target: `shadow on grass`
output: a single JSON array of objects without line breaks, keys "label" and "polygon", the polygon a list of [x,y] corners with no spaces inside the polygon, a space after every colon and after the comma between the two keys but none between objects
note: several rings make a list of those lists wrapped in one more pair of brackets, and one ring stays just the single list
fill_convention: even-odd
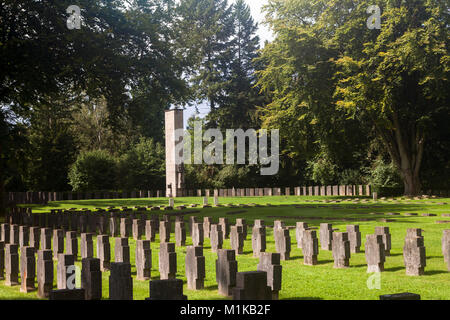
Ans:
[{"label": "shadow on grass", "polygon": [[205,286],[204,290],[213,291],[218,290],[218,285],[214,285],[206,287]]},{"label": "shadow on grass", "polygon": [[291,298],[286,298],[280,300],[323,300],[323,298],[317,297],[289,297]]},{"label": "shadow on grass", "polygon": [[425,270],[424,275],[431,275],[442,274],[446,274],[450,273],[448,271],[432,270],[430,271],[426,271]]},{"label": "shadow on grass", "polygon": [[360,264],[356,265],[350,265],[350,267],[355,267],[356,268],[363,267],[367,267],[367,264]]},{"label": "shadow on grass", "polygon": [[332,263],[335,261],[331,260],[318,260],[317,265],[328,264],[328,263]]},{"label": "shadow on grass", "polygon": [[386,257],[391,257],[400,256],[404,255],[401,253],[397,253],[393,254],[391,253],[390,255],[386,255]]},{"label": "shadow on grass", "polygon": [[46,299],[41,299],[33,297],[16,297],[14,298],[3,298],[5,299],[0,298],[0,300],[5,301],[12,300],[10,301],[15,300],[22,300],[27,301],[25,300],[41,301]]},{"label": "shadow on grass", "polygon": [[396,267],[386,268],[384,269],[385,273],[387,271],[393,272],[401,270],[403,270],[406,268],[402,266],[398,266],[400,267]]},{"label": "shadow on grass", "polygon": [[299,260],[303,258],[302,256],[292,256],[294,257],[291,256],[289,260]]}]

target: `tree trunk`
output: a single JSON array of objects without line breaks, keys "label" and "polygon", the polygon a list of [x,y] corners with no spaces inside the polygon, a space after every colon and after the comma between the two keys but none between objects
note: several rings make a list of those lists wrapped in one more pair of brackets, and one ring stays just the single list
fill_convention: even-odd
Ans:
[{"label": "tree trunk", "polygon": [[385,130],[377,128],[382,138],[386,144],[389,153],[394,163],[398,169],[404,184],[404,194],[408,196],[414,196],[420,194],[421,190],[420,174],[420,169],[422,161],[424,149],[424,133],[413,126],[409,132],[405,132],[402,127],[398,118],[398,115],[394,112],[392,116],[392,120],[393,130]]},{"label": "tree trunk", "polygon": [[418,195],[421,191],[421,184],[419,176],[410,170],[410,171],[406,172],[402,172],[402,176],[404,184],[404,194],[410,196]]},{"label": "tree trunk", "polygon": [[[6,204],[4,200],[4,186],[3,167],[1,162],[1,158],[0,161],[0,170],[1,168],[0,175],[0,217],[4,217],[6,214]],[[0,155],[1,157],[2,148],[1,141],[0,144]]]}]

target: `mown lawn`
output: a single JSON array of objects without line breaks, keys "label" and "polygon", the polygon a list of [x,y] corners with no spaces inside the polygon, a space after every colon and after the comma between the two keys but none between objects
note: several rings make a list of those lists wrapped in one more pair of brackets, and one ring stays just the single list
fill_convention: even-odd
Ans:
[{"label": "mown lawn", "polygon": [[[436,220],[450,220],[450,217],[442,217],[441,213],[450,213],[450,199],[432,199],[412,200],[402,199],[371,201],[357,204],[348,197],[318,197],[274,196],[272,197],[246,197],[220,198],[220,204],[258,204],[262,207],[234,208],[225,207],[185,209],[185,222],[191,214],[200,217],[211,216],[217,224],[219,217],[228,217],[232,224],[236,218],[246,218],[248,224],[253,224],[253,219],[264,219],[267,226],[272,226],[274,220],[282,219],[287,226],[294,226],[296,221],[308,222],[311,227],[318,227],[321,222],[332,223],[334,228],[344,231],[347,224],[359,224],[362,235],[362,253],[352,254],[349,269],[334,269],[331,251],[320,250],[318,258],[319,264],[315,266],[304,266],[301,249],[296,248],[295,229],[290,230],[292,244],[291,259],[283,262],[282,289],[279,295],[279,299],[378,299],[381,294],[408,292],[419,293],[423,299],[450,299],[450,274],[444,261],[441,246],[443,230],[450,229],[450,224],[437,224]],[[392,237],[392,251],[385,264],[385,272],[381,273],[381,289],[368,289],[367,282],[370,275],[366,273],[364,246],[366,235],[374,232],[375,226],[389,226]],[[422,228],[426,246],[427,262],[424,276],[413,277],[406,275],[403,260],[402,249],[407,228]],[[185,282],[184,293],[191,299],[206,300],[226,298],[218,294],[215,276],[215,266],[216,254],[211,252],[209,239],[205,239],[204,248],[204,255],[206,259],[206,270],[205,289],[198,291],[187,290],[184,270],[185,248],[177,248],[177,277]],[[105,208],[109,206],[128,206],[167,205],[169,200],[162,198],[145,199],[94,200],[53,202],[46,206],[35,206],[33,212],[42,212],[54,208]],[[250,227],[244,249],[244,254],[237,257],[239,271],[248,271],[255,270],[259,260],[252,257],[251,236]],[[36,292],[26,294],[19,292],[19,286],[8,287],[0,280],[0,299],[38,299]],[[134,299],[141,300],[149,296],[149,281],[138,281],[134,279]],[[152,279],[159,279],[158,262],[159,240],[157,235],[156,242],[152,243]],[[203,198],[175,198],[175,205],[196,203],[201,204]],[[275,252],[275,245],[271,229],[267,228],[267,252]],[[109,272],[103,272],[103,297],[108,299],[108,284]],[[136,274],[134,266],[135,254],[135,241],[130,237],[132,273]],[[422,217],[421,213],[436,213],[437,217]],[[114,241],[110,239],[112,260],[114,256]],[[385,215],[389,212],[397,212],[403,214],[399,216]],[[403,216],[409,212],[417,212],[419,216]],[[150,211],[162,215],[172,211]],[[230,240],[226,240],[223,248],[230,248]],[[187,230],[187,246],[192,243]],[[395,220],[381,223],[382,218]],[[339,203],[324,202],[338,199]],[[170,241],[175,242],[173,232]],[[55,286],[56,284],[56,261],[55,263]],[[380,216],[368,213],[382,213]],[[94,241],[94,255],[97,246]],[[76,264],[81,267],[80,260]],[[269,202],[273,206],[266,206]]]}]

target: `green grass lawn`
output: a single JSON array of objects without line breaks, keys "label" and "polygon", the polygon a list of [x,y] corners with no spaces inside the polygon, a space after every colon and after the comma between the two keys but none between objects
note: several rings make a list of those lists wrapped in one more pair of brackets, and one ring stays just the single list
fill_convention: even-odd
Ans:
[{"label": "green grass lawn", "polygon": [[[262,207],[234,208],[223,207],[185,209],[185,222],[191,214],[199,217],[210,216],[217,223],[219,217],[228,217],[232,224],[236,218],[246,218],[248,224],[253,224],[253,219],[263,219],[267,226],[272,226],[274,220],[283,220],[287,226],[294,226],[297,221],[307,222],[311,227],[317,227],[324,222],[332,223],[334,228],[344,231],[347,224],[359,224],[362,235],[362,252],[351,256],[349,269],[334,269],[331,251],[320,250],[318,257],[319,264],[315,266],[304,266],[301,249],[296,248],[295,229],[290,230],[292,247],[290,260],[281,262],[283,268],[282,277],[282,289],[279,295],[279,299],[378,299],[379,295],[392,293],[409,292],[420,294],[423,299],[450,299],[450,274],[444,261],[441,248],[443,229],[450,229],[450,224],[437,224],[436,220],[450,220],[450,218],[442,217],[441,213],[450,213],[450,199],[432,199],[412,200],[397,198],[393,200],[381,200],[377,202],[355,203],[348,197],[318,197],[275,196],[271,197],[246,197],[220,198],[220,204],[260,204]],[[370,274],[366,273],[364,246],[366,235],[374,232],[375,226],[389,226],[392,237],[392,245],[391,256],[386,258],[385,271],[381,273],[381,289],[369,289],[366,284]],[[185,281],[184,292],[190,299],[206,300],[226,298],[218,294],[215,276],[215,262],[217,255],[211,252],[209,239],[205,239],[204,254],[206,261],[205,289],[198,291],[187,290],[185,274],[185,247],[177,248],[177,277]],[[404,267],[402,251],[407,228],[422,228],[426,246],[427,264],[424,276],[406,276]],[[164,198],[146,199],[92,200],[51,202],[48,206],[34,206],[33,212],[41,212],[56,208],[104,208],[110,206],[127,206],[168,205],[168,200]],[[238,271],[255,271],[259,260],[252,257],[251,227],[244,245],[244,254],[237,256]],[[0,280],[0,299],[38,299],[36,292],[26,294],[19,292],[19,286],[8,287]],[[149,296],[149,281],[138,281],[133,278],[134,300],[141,300]],[[159,279],[158,262],[159,240],[157,235],[156,242],[152,242],[152,279]],[[202,198],[175,198],[175,206],[194,203],[201,204]],[[272,229],[267,228],[267,252],[276,252]],[[130,237],[129,242],[133,277],[137,274],[134,267],[135,253],[135,241]],[[103,297],[108,299],[108,284],[109,272],[103,272]],[[436,213],[437,217],[422,217],[421,213]],[[110,239],[112,260],[114,256],[114,240]],[[231,248],[229,239],[224,241],[224,248]],[[400,212],[400,216],[384,215],[389,212]],[[419,213],[419,216],[403,216],[409,212]],[[186,245],[192,245],[188,230]],[[172,211],[150,211],[162,215]],[[344,200],[338,203],[324,202],[331,200]],[[395,220],[381,223],[382,218]],[[171,242],[175,242],[174,233],[171,233]],[[237,214],[226,214],[235,211],[243,211]],[[368,213],[384,213],[381,215],[372,215]],[[56,261],[54,282],[56,286]],[[94,256],[96,249],[95,238],[94,243]],[[80,260],[76,264],[81,267]],[[269,203],[274,206],[265,206]]]}]

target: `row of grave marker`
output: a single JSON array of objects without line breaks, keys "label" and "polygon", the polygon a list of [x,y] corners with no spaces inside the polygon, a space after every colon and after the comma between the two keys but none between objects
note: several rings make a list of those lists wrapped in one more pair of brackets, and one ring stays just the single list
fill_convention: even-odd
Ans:
[{"label": "row of grave marker", "polygon": [[[135,211],[125,211],[128,217],[120,217],[121,212],[111,210],[111,212],[103,211],[94,213],[89,211],[53,211],[47,218],[45,214],[33,214],[27,210],[21,210],[16,220],[31,222],[32,227],[28,230],[26,224],[20,227],[16,224],[11,224],[11,231],[9,224],[2,224],[2,235],[11,233],[11,242],[22,245],[29,240],[36,249],[40,238],[45,249],[45,242],[53,237],[55,254],[59,253],[59,247],[64,248],[64,232],[71,230],[67,235],[68,241],[67,248],[76,238],[77,230],[83,235],[87,232],[103,234],[107,234],[109,229],[109,236],[127,238],[131,236],[137,240],[144,236],[149,240],[154,241],[156,233],[160,233],[160,242],[169,242],[172,227],[169,215],[163,215],[163,221],[159,221],[158,215],[153,215],[147,221],[147,215],[143,213],[135,220]],[[236,219],[236,225],[231,227],[227,218],[219,218],[219,223],[215,227],[210,217],[204,217],[204,223],[199,222],[195,216],[191,216],[189,220],[189,227],[194,246],[203,245],[204,233],[209,238],[211,233],[211,245],[214,252],[221,248],[223,241],[230,235],[231,246],[235,249],[237,254],[242,254],[244,241],[247,237],[247,230],[245,219]],[[332,250],[333,237],[336,237],[336,245],[341,242],[342,246],[340,249],[343,262],[336,265],[346,265],[347,256],[358,251],[361,244],[361,237],[358,226],[347,226],[347,234],[334,233],[331,224],[324,223],[320,224],[320,239],[322,250]],[[275,221],[274,226],[274,235],[277,252],[280,252],[282,260],[289,259],[291,242],[289,232],[280,221]],[[317,237],[314,231],[306,235],[309,244],[305,246],[305,263],[314,265],[318,251],[314,242]],[[252,243],[252,248],[265,248],[265,228],[260,225],[261,220],[255,220]],[[184,246],[186,239],[184,217],[180,215],[175,218],[175,241],[177,246]],[[389,227],[376,227],[376,234],[381,235],[385,247],[385,251],[389,256],[390,246]],[[307,230],[311,230],[306,223],[300,222],[297,225],[296,237],[299,248],[303,248],[302,242],[303,234]],[[366,242],[378,240],[368,237]],[[30,218],[30,216],[42,218],[38,220]],[[347,240],[351,248],[346,250]],[[52,234],[52,229],[61,228]],[[422,246],[417,242],[416,247]],[[418,260],[425,260],[424,256]],[[8,242],[2,237],[2,241]],[[217,235],[222,232],[222,236]],[[336,247],[336,252],[340,250]],[[417,237],[421,236],[418,232]]]},{"label": "row of grave marker", "polygon": [[[368,185],[337,185],[333,186],[319,186],[287,187],[283,188],[279,187],[271,188],[241,188],[184,190],[183,195],[192,197],[197,196],[212,196],[214,195],[223,197],[246,196],[267,196],[294,195],[299,196],[303,195],[340,196],[352,196],[356,195],[367,196],[371,195],[371,187]],[[166,194],[164,190],[157,190],[155,191],[141,191],[119,192],[22,192],[8,192],[4,195],[6,203],[11,204],[46,204],[50,201],[79,200],[102,199],[115,199],[165,197],[170,195]]]},{"label": "row of grave marker", "polygon": [[[246,224],[244,219],[236,219],[236,226],[230,226],[226,218],[220,218],[219,224],[212,224],[211,218],[205,217],[203,223],[197,222],[196,217],[190,217],[190,228],[194,246],[193,253],[186,256],[188,266],[197,265],[192,271],[187,270],[185,274],[198,274],[204,262],[198,262],[202,256],[203,234],[203,227],[209,231],[212,250],[218,253],[218,261],[223,260],[225,270],[216,263],[217,277],[220,293],[230,295],[230,291],[233,287],[234,271],[237,267],[234,256],[242,253],[243,241],[246,237]],[[336,268],[349,267],[350,252],[358,252],[361,242],[358,226],[347,226],[347,232],[334,232],[331,224],[320,224],[320,240],[322,250],[332,250]],[[26,245],[27,226],[1,224],[1,242],[5,247],[5,267],[7,271],[7,283],[14,283],[14,268],[17,272],[17,244]],[[390,252],[390,235],[387,227],[376,227],[375,235],[367,235],[366,248],[366,257],[368,265],[368,272],[383,272],[385,258]],[[424,273],[425,261],[425,249],[420,229],[408,229],[403,252],[407,274],[420,275]],[[176,273],[176,261],[175,244],[169,243],[171,226],[170,216],[166,216],[159,226],[160,238],[160,254],[159,265],[162,280],[174,278]],[[299,222],[296,227],[297,245],[303,249],[304,263],[313,265],[317,263],[318,243],[315,230],[308,228],[307,224]],[[64,230],[54,229],[53,234],[53,254],[62,260],[62,270],[69,265],[77,254],[74,250],[74,242],[76,247],[76,231],[67,231],[67,249],[68,253],[64,254]],[[290,240],[289,231],[281,221],[274,221],[274,234],[278,259],[269,253],[272,266],[275,260],[289,260],[290,248]],[[144,277],[151,264],[150,240],[138,240],[136,260],[139,278]],[[265,257],[265,228],[262,220],[255,220],[252,235],[252,244],[254,256]],[[109,262],[109,239],[107,235],[98,235],[97,251],[101,268],[106,269],[105,263]],[[122,238],[116,238],[116,263],[129,263],[128,235]],[[81,255],[84,260],[93,256],[92,234],[81,233]],[[52,228],[41,228],[40,233],[41,251],[51,251]],[[442,245],[443,254],[450,271],[449,254],[450,230],[445,230]],[[36,247],[24,247],[22,264],[26,266],[29,260],[35,256],[30,253]],[[177,218],[175,229],[175,239],[181,239],[177,234],[185,230],[183,221]],[[232,250],[222,250],[221,245],[229,233]],[[31,227],[30,244],[36,245],[35,227]],[[126,225],[126,218],[121,218],[121,224]],[[266,271],[267,282],[270,282],[269,272]],[[26,274],[33,274],[25,266]],[[261,277],[250,273],[247,277]],[[273,268],[270,273],[273,279]],[[43,261],[45,253],[41,253]],[[181,243],[177,242],[177,245],[185,245]],[[38,266],[40,265],[38,253]]]}]

